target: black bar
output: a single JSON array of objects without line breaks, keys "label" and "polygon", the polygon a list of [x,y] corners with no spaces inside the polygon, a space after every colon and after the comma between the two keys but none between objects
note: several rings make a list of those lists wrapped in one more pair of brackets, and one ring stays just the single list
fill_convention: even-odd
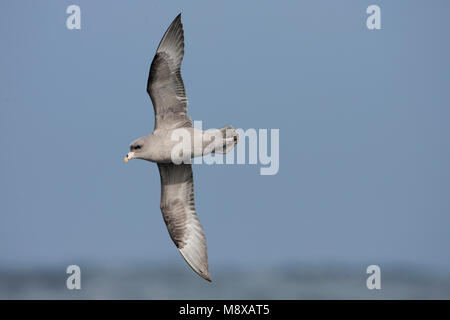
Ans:
[{"label": "black bar", "polygon": [[372,317],[378,317],[382,319],[388,316],[395,316],[416,315],[423,310],[427,314],[442,311],[446,315],[450,306],[450,300],[431,301],[400,300],[136,300],[59,300],[55,301],[47,300],[5,300],[0,302],[0,307],[3,313],[10,311],[17,316],[24,312],[51,314],[63,316],[67,315],[84,317],[96,314],[104,316],[109,315],[124,315],[128,317],[138,313],[142,319],[303,319],[308,319],[328,315],[357,315],[361,318]]}]

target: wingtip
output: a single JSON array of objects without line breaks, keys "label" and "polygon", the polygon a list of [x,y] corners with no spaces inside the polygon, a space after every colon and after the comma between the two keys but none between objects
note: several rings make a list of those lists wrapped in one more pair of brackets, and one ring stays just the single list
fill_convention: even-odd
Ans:
[{"label": "wingtip", "polygon": [[212,281],[209,271],[209,267],[207,264],[205,268],[200,268],[195,264],[191,262],[181,249],[178,249],[178,250],[191,269],[197,274],[201,277],[209,282],[213,282]]},{"label": "wingtip", "polygon": [[210,277],[209,270],[205,271],[207,272],[205,273],[201,271],[197,270],[194,269],[195,272],[201,277],[209,282],[212,282],[211,275]]},{"label": "wingtip", "polygon": [[209,282],[212,282],[212,280],[209,274],[205,275],[200,275],[201,277]]}]

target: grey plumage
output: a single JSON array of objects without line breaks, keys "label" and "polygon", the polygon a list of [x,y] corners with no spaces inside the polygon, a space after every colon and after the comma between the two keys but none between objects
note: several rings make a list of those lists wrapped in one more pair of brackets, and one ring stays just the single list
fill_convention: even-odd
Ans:
[{"label": "grey plumage", "polygon": [[196,213],[194,199],[194,189],[192,168],[191,163],[173,164],[171,152],[178,141],[172,141],[172,136],[175,130],[181,129],[185,130],[194,138],[203,139],[198,149],[193,143],[190,151],[190,157],[202,156],[212,152],[225,153],[232,149],[238,142],[238,133],[230,126],[222,128],[208,147],[208,142],[214,134],[207,131],[203,131],[192,128],[192,122],[187,113],[187,100],[180,69],[184,53],[184,36],[180,13],[170,25],[157,48],[155,56],[151,64],[147,86],[147,91],[153,103],[155,116],[155,127],[152,134],[138,139],[130,145],[130,151],[125,158],[125,162],[131,159],[137,158],[157,163],[161,179],[161,197],[160,208],[170,236],[183,257],[193,270],[206,280],[211,281],[208,264],[206,240],[204,232]]},{"label": "grey plumage", "polygon": [[195,210],[193,178],[192,168],[191,164],[185,164],[177,165],[160,163],[158,166],[161,178],[161,202],[160,206],[163,217],[170,235],[173,241],[184,258],[194,271],[206,280],[211,281],[207,258],[206,240],[203,229],[200,223]]},{"label": "grey plumage", "polygon": [[155,116],[155,128],[173,129],[183,127],[191,127],[192,123],[187,113],[187,100],[183,81],[180,68],[184,53],[184,34],[181,21],[181,14],[179,14],[172,23],[164,35],[158,47],[150,69],[147,87],[147,91],[150,96],[154,106]]}]

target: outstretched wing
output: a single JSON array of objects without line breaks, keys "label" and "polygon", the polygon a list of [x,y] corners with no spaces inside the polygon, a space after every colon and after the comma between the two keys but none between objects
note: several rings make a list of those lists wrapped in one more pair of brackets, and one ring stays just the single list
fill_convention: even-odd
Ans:
[{"label": "outstretched wing", "polygon": [[200,223],[195,210],[194,197],[193,176],[191,164],[185,164],[177,165],[170,163],[164,164],[158,162],[158,166],[161,178],[161,208],[162,214],[171,238],[186,261],[191,266],[194,271],[206,280],[211,281],[207,258],[207,253],[206,240],[203,229]]},{"label": "outstretched wing", "polygon": [[155,114],[155,128],[173,129],[183,127],[192,127],[192,122],[187,113],[187,99],[180,69],[184,53],[184,38],[183,29],[181,21],[181,14],[179,14],[170,25],[163,37],[159,45],[151,65],[147,86],[147,91],[150,96],[153,103]]}]

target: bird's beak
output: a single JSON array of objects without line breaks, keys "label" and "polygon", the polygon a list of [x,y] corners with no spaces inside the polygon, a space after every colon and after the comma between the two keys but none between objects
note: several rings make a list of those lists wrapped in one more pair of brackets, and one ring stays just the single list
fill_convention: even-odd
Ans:
[{"label": "bird's beak", "polygon": [[125,164],[126,163],[130,160],[134,158],[135,154],[134,152],[131,152],[127,153],[127,154],[124,159]]}]

